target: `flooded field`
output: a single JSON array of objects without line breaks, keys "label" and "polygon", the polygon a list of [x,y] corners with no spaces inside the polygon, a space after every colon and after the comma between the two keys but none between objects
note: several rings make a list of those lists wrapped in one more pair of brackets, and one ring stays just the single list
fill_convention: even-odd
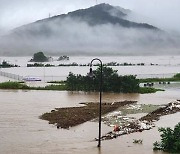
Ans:
[{"label": "flooded field", "polygon": [[[141,153],[146,154],[165,154],[162,152],[153,152],[152,147],[154,142],[160,139],[160,135],[158,131],[158,127],[172,127],[180,121],[180,114],[178,113],[172,115],[164,116],[156,123],[156,127],[151,130],[122,136],[112,140],[104,141],[103,140],[101,149],[97,149],[97,142],[93,141],[98,135],[98,122],[87,122],[81,125],[68,129],[70,130],[57,129],[56,126],[48,124],[49,123],[38,118],[40,115],[46,112],[50,112],[54,108],[78,106],[82,102],[99,102],[99,93],[70,92],[62,91],[39,91],[17,90],[0,90],[0,153],[5,154],[26,154],[55,154],[53,153],[61,154],[85,154],[105,154],[114,153],[137,154]],[[143,62],[147,64],[147,66],[127,66],[115,67],[118,71],[119,74],[138,74],[144,77],[152,77],[151,74],[157,74],[162,77],[178,73],[180,69],[179,57],[155,57],[151,58],[143,57],[118,57],[113,59],[119,63],[128,62],[136,63]],[[85,74],[89,71],[89,67],[63,67],[41,68],[29,68],[25,67],[30,57],[22,58],[24,57],[14,58],[4,57],[0,60],[6,59],[10,62],[23,66],[18,68],[14,68],[0,69],[3,71],[24,76],[39,76],[44,80],[36,85],[44,85],[44,81],[59,79],[65,79],[69,72]],[[137,101],[138,104],[146,104],[161,105],[180,99],[180,83],[172,83],[169,85],[163,85],[155,84],[156,87],[165,89],[166,91],[159,92],[152,94],[127,94],[103,93],[103,101],[110,102],[128,100]],[[89,63],[92,57],[72,57],[69,62]],[[112,127],[102,124],[102,134],[112,131]],[[134,144],[132,139],[142,139],[144,144]],[[11,80],[11,79],[0,76],[0,82]],[[112,61],[111,57],[104,57],[103,61],[106,62]],[[149,63],[155,63],[158,62],[160,66],[150,66]],[[34,85],[37,83],[28,83]]]},{"label": "flooded field", "polygon": [[[53,125],[49,125],[47,121],[40,120],[38,117],[44,112],[48,112],[56,107],[78,106],[79,102],[98,101],[99,96],[98,93],[74,93],[62,91],[63,92],[47,91],[37,91],[5,90],[0,90],[0,99],[1,97],[0,106],[0,153],[4,153],[8,154],[15,153],[19,154],[28,153],[32,153],[36,154],[43,153],[60,153],[64,154],[77,153],[120,153],[153,153],[152,148],[153,141],[159,140],[159,134],[156,126],[154,129],[140,133],[137,133],[123,136],[113,140],[103,141],[101,151],[98,150],[97,143],[92,140],[98,136],[98,122],[88,122],[76,127],[71,128],[68,130],[58,129]],[[142,95],[136,94],[123,94],[103,93],[103,101],[137,100],[140,104],[164,104],[179,98],[179,91],[173,91],[168,89],[164,92],[158,92],[155,94]],[[166,116],[156,123],[159,126],[170,126],[172,127],[180,121],[180,116],[178,112],[177,114]],[[103,134],[113,129],[103,124],[102,128]],[[143,144],[139,145],[133,144],[133,139],[143,139]]]},{"label": "flooded field", "polygon": [[[122,57],[118,56],[116,57],[100,57],[104,64],[107,63],[112,62],[116,62],[121,64],[126,63],[136,64],[135,65],[136,66],[112,66],[113,69],[118,70],[118,74],[123,75],[137,75],[138,78],[157,77],[171,77],[180,71],[180,56],[173,57],[171,56],[149,56],[151,57],[136,56]],[[63,80],[65,80],[69,73],[70,72],[74,72],[72,73],[86,75],[89,71],[89,66],[65,66],[57,67],[60,64],[70,64],[74,62],[78,64],[89,64],[94,57],[77,57],[73,56],[75,57],[70,57],[70,61],[57,61],[58,57],[54,57],[52,62],[48,62],[48,65],[49,64],[57,66],[55,67],[28,67],[27,69],[27,63],[33,63],[28,61],[32,58],[30,57],[0,57],[0,62],[4,60],[5,60],[12,64],[15,64],[22,67],[12,68],[1,68],[2,71],[5,72],[14,74],[19,75],[24,77],[27,76],[39,77],[40,78],[44,81]],[[144,66],[138,66],[137,64],[141,64],[139,63],[144,63]],[[97,64],[99,62],[94,61],[94,64]],[[96,69],[95,65],[92,69]]]}]

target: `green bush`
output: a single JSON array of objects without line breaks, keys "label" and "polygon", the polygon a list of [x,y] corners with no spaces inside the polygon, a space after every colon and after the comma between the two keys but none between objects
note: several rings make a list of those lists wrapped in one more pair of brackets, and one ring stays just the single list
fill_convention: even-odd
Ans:
[{"label": "green bush", "polygon": [[161,128],[160,127],[159,132],[162,132],[161,137],[161,142],[157,142],[157,141],[152,145],[154,145],[153,150],[160,150],[173,153],[180,153],[180,123],[178,123],[175,127],[173,131],[172,129],[168,127],[169,128]]},{"label": "green bush", "polygon": [[61,84],[55,85],[52,84],[52,85],[45,86],[44,90],[66,90],[66,85],[62,84],[64,85]]}]

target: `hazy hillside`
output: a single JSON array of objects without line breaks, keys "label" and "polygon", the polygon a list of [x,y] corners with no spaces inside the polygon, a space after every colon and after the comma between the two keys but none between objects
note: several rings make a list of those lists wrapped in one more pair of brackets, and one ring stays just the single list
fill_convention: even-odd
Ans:
[{"label": "hazy hillside", "polygon": [[127,20],[128,14],[132,11],[124,9],[120,7],[115,7],[108,4],[100,4],[90,8],[78,10],[67,14],[60,15],[45,19],[26,25],[20,27],[15,29],[5,36],[0,39],[0,55],[30,55],[38,51],[43,51],[52,55],[58,55],[63,53],[70,54],[87,54],[91,55],[106,54],[113,55],[111,54],[128,55],[151,54],[178,54],[180,47],[178,44],[179,37],[175,38],[167,34],[161,30],[154,26],[146,23],[138,23]]}]

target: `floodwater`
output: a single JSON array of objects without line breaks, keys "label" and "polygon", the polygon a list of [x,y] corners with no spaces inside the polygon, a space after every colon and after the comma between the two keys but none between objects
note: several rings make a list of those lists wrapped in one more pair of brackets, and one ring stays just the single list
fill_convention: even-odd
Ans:
[{"label": "floodwater", "polygon": [[[106,141],[102,141],[102,145],[101,149],[97,149],[97,142],[92,140],[98,136],[98,122],[88,122],[68,130],[60,129],[56,129],[56,126],[47,123],[49,122],[39,119],[40,115],[46,112],[50,112],[53,108],[79,106],[79,102],[99,102],[99,93],[70,92],[62,91],[39,91],[17,90],[0,90],[0,154],[58,154],[107,154],[111,153],[138,154],[152,154],[156,153],[152,151],[153,143],[161,138],[158,131],[158,127],[174,127],[180,120],[180,113],[175,114],[162,117],[160,121],[156,122],[157,127],[151,130],[122,136],[112,140]],[[137,64],[142,62],[146,64],[146,66],[127,66],[113,67],[117,69],[119,74],[139,74],[139,77],[152,77],[157,74],[160,77],[171,76],[180,71],[180,56],[174,57],[168,56],[158,57],[152,57],[102,57],[103,62],[108,62],[115,61],[119,63],[129,62]],[[8,62],[22,66],[23,67],[15,68],[0,69],[2,71],[24,76],[36,76],[41,77],[43,81],[61,79],[65,79],[69,72],[85,74],[89,71],[89,67],[67,67],[33,68],[29,68],[25,67],[28,61],[32,57],[1,57],[0,62],[3,60],[8,60]],[[158,92],[154,94],[125,94],[103,93],[103,101],[108,102],[128,100],[136,100],[140,104],[166,104],[177,99],[180,99],[180,83],[172,83],[169,85],[154,85],[157,87],[166,89],[166,92]],[[80,64],[86,64],[90,62],[93,57],[70,57],[70,62],[77,62]],[[102,127],[102,135],[113,129],[103,124]],[[143,144],[134,144],[132,139],[143,139]],[[0,83],[11,79],[0,76]],[[158,66],[149,66],[150,63],[159,64]],[[165,154],[162,152],[155,152],[158,154]],[[43,82],[37,84],[40,85],[45,83]],[[58,64],[57,60],[55,63]]]},{"label": "floodwater", "polygon": [[[102,141],[102,147],[100,151],[97,147],[97,142],[92,140],[98,136],[98,123],[94,122],[87,122],[76,127],[71,128],[68,130],[58,129],[53,125],[49,125],[47,121],[44,121],[38,118],[43,112],[48,112],[57,107],[78,106],[79,102],[98,101],[99,97],[98,93],[91,93],[75,92],[75,93],[63,91],[39,91],[5,90],[0,90],[0,139],[0,153],[13,154],[11,153],[20,154],[28,153],[26,154],[53,154],[55,153],[60,154],[85,153],[90,154],[95,153],[99,154],[120,153],[134,154],[145,153],[153,153],[152,148],[153,142],[160,139],[157,127],[151,130],[123,136],[113,140],[106,141]],[[125,94],[103,93],[103,101],[107,101],[136,100],[140,103],[147,104],[163,104],[179,99],[179,91],[168,90],[164,92],[158,92],[155,94],[142,95],[136,94]],[[180,113],[163,117],[157,124],[157,126],[170,126],[172,127],[180,121]],[[102,125],[102,135],[113,129],[105,125]],[[133,139],[143,139],[143,144],[139,145],[133,144]]]},{"label": "floodwater", "polygon": [[[177,73],[179,73],[180,67],[180,56],[132,56],[126,57],[122,56],[110,57],[112,56],[108,57],[98,57],[104,62],[102,63],[116,62],[121,64],[124,63],[128,63],[137,64],[134,66],[113,66],[112,68],[116,70],[117,70],[120,75],[137,75],[138,78],[157,77],[171,77]],[[31,57],[0,57],[0,63],[4,60],[5,60],[9,62],[7,63],[16,64],[22,67],[12,68],[3,68],[1,69],[2,71],[22,76],[33,76],[41,78],[43,81],[64,80],[65,80],[69,73],[70,72],[72,72],[76,74],[80,74],[85,75],[89,72],[89,68],[88,66],[84,67],[73,66],[67,67],[68,66],[62,67],[64,66],[58,67],[39,67],[33,68],[29,67],[27,68],[26,66]],[[57,57],[53,57],[54,61],[50,62],[48,62],[48,64],[52,64],[56,66],[59,64],[70,64],[74,62],[78,64],[89,64],[94,57],[77,57],[73,56],[75,57],[70,57],[70,61],[57,61]],[[142,66],[138,66],[136,65],[140,63],[144,63],[146,65]],[[93,64],[97,64],[99,62],[95,60]],[[97,67],[93,67],[94,70]],[[151,65],[151,64],[155,64],[156,65]]]}]

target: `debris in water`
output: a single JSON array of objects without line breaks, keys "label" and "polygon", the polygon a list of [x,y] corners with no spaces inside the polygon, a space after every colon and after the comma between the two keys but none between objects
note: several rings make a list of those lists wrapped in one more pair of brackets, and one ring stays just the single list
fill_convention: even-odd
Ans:
[{"label": "debris in water", "polygon": [[[113,131],[111,131],[104,135],[101,139],[103,140],[107,140],[111,139],[116,138],[119,136],[136,132],[141,132],[145,130],[149,130],[156,126],[155,125],[153,122],[158,121],[161,116],[175,113],[180,111],[180,101],[174,101],[162,107],[161,107],[154,111],[150,113],[145,116],[141,117],[140,119],[136,120],[129,121],[131,118],[119,115],[120,114],[115,114],[115,116],[111,112],[111,116],[112,114],[114,119],[114,116],[116,120],[115,121],[116,124],[112,124],[113,122],[114,121],[109,122],[109,126],[113,126],[114,127]],[[131,108],[135,108],[134,105],[131,105],[130,104]],[[112,117],[107,117],[111,120]],[[117,123],[118,121],[118,125]]]},{"label": "debris in water", "polygon": [[140,140],[134,139],[133,138],[133,143],[138,144],[142,144],[143,140],[139,139]]}]

